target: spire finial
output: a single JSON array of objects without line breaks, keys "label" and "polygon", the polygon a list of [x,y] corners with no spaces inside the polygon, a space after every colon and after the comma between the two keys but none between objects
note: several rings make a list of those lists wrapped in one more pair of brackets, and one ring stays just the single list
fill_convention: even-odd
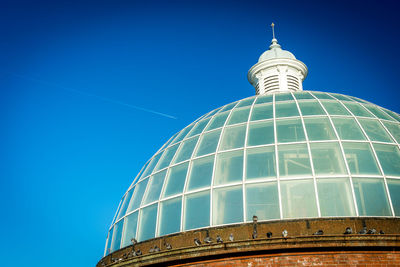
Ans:
[{"label": "spire finial", "polygon": [[276,25],[272,22],[271,24],[273,36],[273,39],[275,39],[274,26]]}]

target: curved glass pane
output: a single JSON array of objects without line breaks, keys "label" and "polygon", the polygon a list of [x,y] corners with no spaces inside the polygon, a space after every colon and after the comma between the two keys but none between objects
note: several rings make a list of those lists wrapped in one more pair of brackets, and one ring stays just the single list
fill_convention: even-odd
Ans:
[{"label": "curved glass pane", "polygon": [[340,138],[340,139],[345,140],[366,140],[366,139],[359,126],[353,118],[332,118],[333,123]]},{"label": "curved glass pane", "polygon": [[373,144],[373,146],[376,152],[379,161],[382,167],[384,174],[390,176],[400,176],[400,169],[399,165],[400,159],[400,152],[398,147],[393,145]]},{"label": "curved glass pane", "polygon": [[188,163],[184,163],[173,167],[172,166],[169,172],[168,177],[166,181],[165,191],[164,192],[163,197],[167,197],[176,194],[182,193],[186,177],[188,167]]},{"label": "curved glass pane", "polygon": [[190,139],[188,139],[182,143],[181,142],[181,146],[174,160],[174,163],[178,163],[186,160],[191,158],[192,155],[196,145],[199,138],[198,136]]},{"label": "curved glass pane", "polygon": [[289,101],[291,102],[287,102],[279,103],[279,102],[275,104],[275,113],[276,118],[282,117],[286,117],[299,116],[299,114],[296,103],[293,101]]},{"label": "curved glass pane", "polygon": [[249,146],[254,146],[266,144],[270,144],[274,143],[274,126],[272,121],[266,121],[268,122],[263,122],[251,123],[249,126],[249,130],[247,144]]},{"label": "curved glass pane", "polygon": [[215,173],[214,181],[214,185],[218,185],[230,183],[240,181],[242,181],[243,173],[243,149],[238,151],[228,152],[218,154],[217,157]]},{"label": "curved glass pane", "polygon": [[142,198],[146,189],[147,184],[149,179],[145,179],[136,185],[135,190],[133,194],[128,207],[127,212],[128,213],[135,210],[139,207],[142,200]]},{"label": "curved glass pane", "polygon": [[236,109],[234,110],[231,115],[229,119],[227,124],[230,125],[240,123],[247,122],[250,110],[250,107],[246,107],[248,108]]},{"label": "curved glass pane", "polygon": [[400,180],[398,179],[387,179],[387,182],[389,190],[392,203],[394,211],[396,216],[400,216]]},{"label": "curved glass pane", "polygon": [[250,149],[247,150],[246,167],[246,179],[252,179],[272,177],[276,177],[276,173],[275,150],[275,146],[268,146],[270,147],[265,147]]},{"label": "curved glass pane", "polygon": [[250,184],[246,185],[246,221],[252,221],[253,215],[257,216],[259,220],[264,220],[279,219],[280,217],[278,189],[276,182],[268,182],[270,183]]},{"label": "curved glass pane", "polygon": [[321,106],[318,101],[299,101],[298,103],[303,116],[314,115],[325,115],[325,112]]},{"label": "curved glass pane", "polygon": [[367,143],[349,143],[345,142],[347,143],[343,143],[343,146],[347,162],[351,173],[353,174],[376,175],[380,175],[380,172],[378,166],[371,149],[370,145]]},{"label": "curved glass pane", "polygon": [[211,184],[212,175],[214,162],[214,155],[210,156],[209,156],[194,160],[191,166],[190,175],[188,183],[188,191],[206,187],[209,187]]},{"label": "curved glass pane", "polygon": [[227,187],[215,189],[213,193],[213,214],[215,215],[212,220],[214,225],[227,224],[232,223],[243,222],[243,199],[242,186],[235,186],[233,187]]},{"label": "curved glass pane", "polygon": [[280,185],[281,187],[282,204],[283,218],[294,218],[317,217],[318,215],[315,194],[314,185],[313,180],[301,180],[281,181]]},{"label": "curved glass pane", "polygon": [[149,188],[144,199],[143,204],[148,204],[155,201],[159,200],[160,194],[164,183],[165,177],[167,170],[163,171],[153,175],[150,179],[149,186]]},{"label": "curved glass pane", "polygon": [[300,118],[296,118],[298,119],[281,119],[276,121],[277,135],[277,139],[278,143],[289,142],[294,142],[305,141],[304,129],[303,128],[302,122]]},{"label": "curved glass pane", "polygon": [[209,190],[187,195],[185,198],[184,229],[188,230],[208,226],[210,225],[210,191]]},{"label": "curved glass pane", "polygon": [[359,119],[359,121],[371,141],[392,142],[394,142],[392,140],[386,131],[379,122],[380,121],[375,120],[363,119]]},{"label": "curved glass pane", "polygon": [[246,132],[246,125],[239,125],[241,126],[237,126],[229,127],[225,128],[223,134],[221,141],[221,146],[220,144],[219,150],[226,150],[243,147],[244,145],[245,138]]},{"label": "curved glass pane", "polygon": [[140,214],[140,221],[138,239],[139,242],[145,240],[150,239],[155,237],[156,222],[157,216],[157,210],[158,204],[154,204],[152,205],[141,209]]},{"label": "curved glass pane", "polygon": [[166,201],[161,202],[161,206],[160,210],[161,214],[160,219],[159,235],[166,235],[172,233],[179,232],[180,230],[180,223],[182,202],[182,198],[181,197],[177,197]]},{"label": "curved glass pane", "polygon": [[136,232],[138,217],[138,212],[134,212],[126,217],[124,223],[125,226],[124,227],[123,242],[122,247],[124,247],[130,245],[131,245],[131,240],[132,238],[136,238]]},{"label": "curved glass pane", "polygon": [[279,172],[281,177],[290,176],[310,176],[312,175],[309,156],[308,151],[306,144],[297,144],[293,145],[278,145],[279,165]]},{"label": "curved glass pane", "polygon": [[254,106],[252,112],[251,117],[251,121],[260,120],[269,119],[273,118],[273,105],[271,104],[266,104],[264,105],[260,105]]},{"label": "curved glass pane", "polygon": [[314,169],[316,175],[331,175],[346,174],[345,165],[339,143],[334,143],[314,143],[310,144],[313,163]]},{"label": "curved glass pane", "polygon": [[214,130],[216,131],[209,132],[204,134],[201,138],[198,149],[197,148],[196,156],[200,156],[215,152],[217,148],[218,143],[220,134],[221,134],[221,130]]},{"label": "curved glass pane", "polygon": [[336,139],[336,137],[333,129],[328,118],[305,118],[304,121],[307,133],[309,140],[313,141],[322,140],[332,140]]},{"label": "curved glass pane", "polygon": [[324,216],[356,216],[352,194],[349,179],[347,178],[330,178],[328,179],[317,179],[317,185],[321,215]]},{"label": "curved glass pane", "polygon": [[358,210],[360,216],[390,216],[392,215],[390,210],[383,179],[367,178],[353,178],[354,190],[357,202]]}]

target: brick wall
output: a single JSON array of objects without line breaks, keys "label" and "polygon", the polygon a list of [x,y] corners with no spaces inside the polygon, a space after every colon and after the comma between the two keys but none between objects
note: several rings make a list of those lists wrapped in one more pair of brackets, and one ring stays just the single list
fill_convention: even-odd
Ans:
[{"label": "brick wall", "polygon": [[283,254],[267,255],[250,256],[233,258],[229,258],[199,262],[190,263],[190,264],[175,265],[176,267],[181,266],[210,267],[244,266],[250,267],[273,266],[366,266],[382,267],[385,266],[400,266],[400,252],[396,251],[361,252],[336,252],[315,252]]}]

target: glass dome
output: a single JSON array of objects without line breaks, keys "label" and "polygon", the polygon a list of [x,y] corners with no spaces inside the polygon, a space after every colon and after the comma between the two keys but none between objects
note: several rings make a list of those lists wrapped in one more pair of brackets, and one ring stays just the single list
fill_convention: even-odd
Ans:
[{"label": "glass dome", "polygon": [[203,116],[176,134],[147,162],[123,197],[110,228],[106,244],[106,254],[129,245],[132,237],[140,241],[178,232],[207,227],[247,222],[251,222],[253,215],[257,215],[259,221],[325,217],[400,216],[400,115],[391,111],[354,97],[331,93],[304,91],[293,93],[279,93],[250,97],[218,108]]}]

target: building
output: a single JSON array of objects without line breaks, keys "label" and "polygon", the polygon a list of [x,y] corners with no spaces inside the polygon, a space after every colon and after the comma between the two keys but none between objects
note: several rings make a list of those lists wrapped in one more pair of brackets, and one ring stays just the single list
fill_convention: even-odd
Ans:
[{"label": "building", "polygon": [[307,75],[307,67],[291,53],[282,49],[274,36],[270,48],[260,56],[259,61],[248,71],[248,79],[255,88],[256,96],[243,99],[216,109],[204,115],[176,134],[145,164],[121,200],[108,234],[104,256],[97,266],[135,266],[152,265],[175,266],[197,265],[202,266],[324,264],[356,265],[361,264],[400,264],[400,115],[361,99],[340,94],[311,91],[303,91],[302,82]]}]

